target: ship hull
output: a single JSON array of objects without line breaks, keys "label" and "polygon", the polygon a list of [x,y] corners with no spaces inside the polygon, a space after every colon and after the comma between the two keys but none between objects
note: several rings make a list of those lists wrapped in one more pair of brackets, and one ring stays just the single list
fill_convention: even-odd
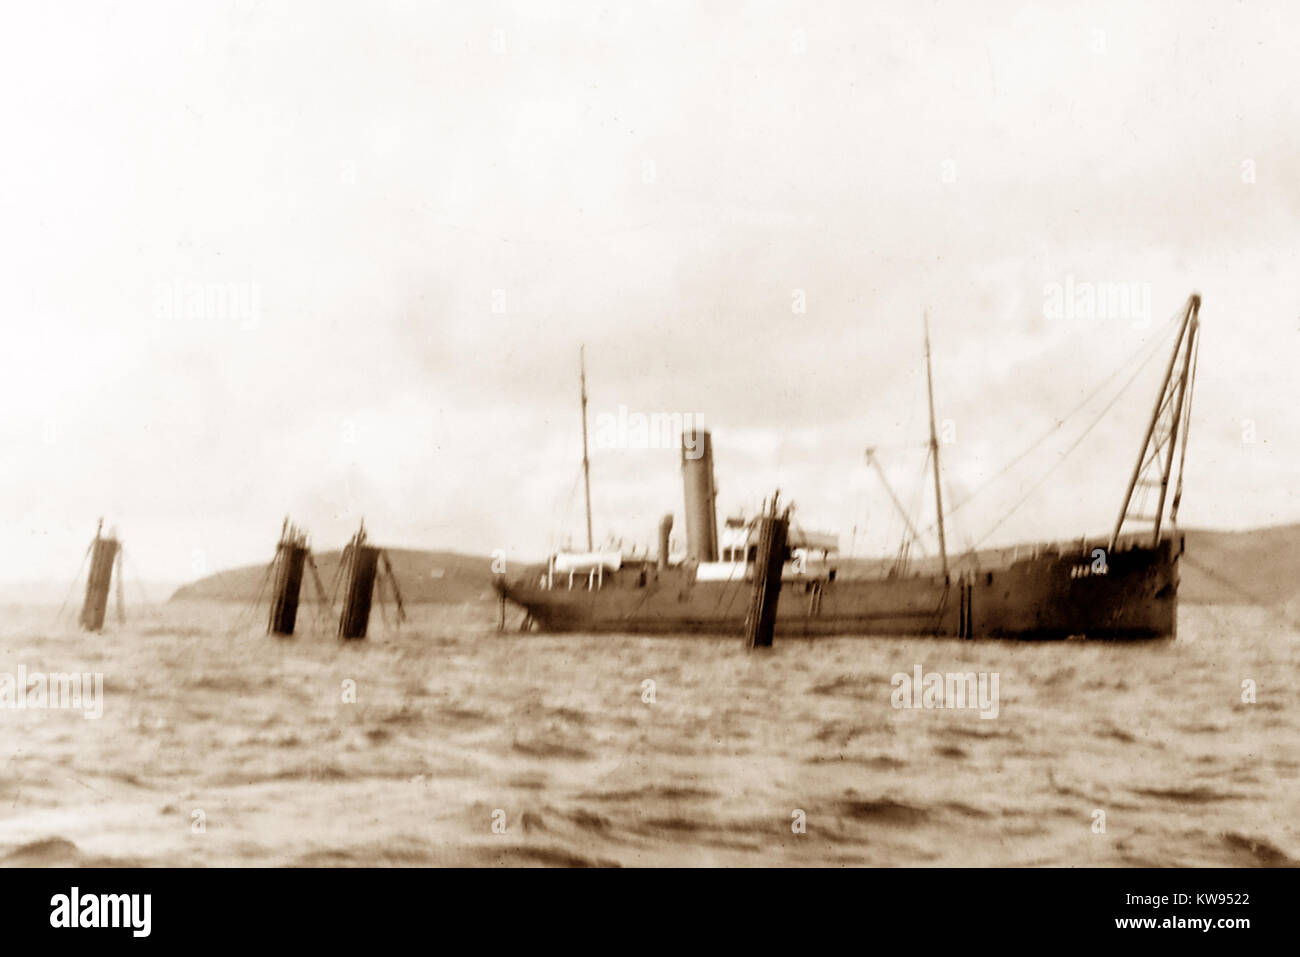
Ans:
[{"label": "ship hull", "polygon": [[[1043,640],[1077,638],[1123,640],[1175,637],[1179,547],[1167,539],[1156,546],[1133,546],[1099,558],[1093,549],[1041,554],[989,571],[867,580],[783,581],[777,612],[775,635],[793,637],[872,635]],[[497,582],[502,596],[525,609],[529,622],[541,631],[671,635],[741,635],[751,587],[745,580],[696,582],[688,569],[652,569],[604,578],[600,584],[554,582],[551,588],[534,576],[517,583]]]}]

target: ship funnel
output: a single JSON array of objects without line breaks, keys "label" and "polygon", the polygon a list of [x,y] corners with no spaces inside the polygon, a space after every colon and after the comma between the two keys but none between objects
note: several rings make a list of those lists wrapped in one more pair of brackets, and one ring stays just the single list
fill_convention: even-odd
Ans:
[{"label": "ship funnel", "polygon": [[670,536],[674,521],[673,515],[669,513],[663,516],[659,524],[658,535],[658,567],[665,570],[668,566],[670,549]]},{"label": "ship funnel", "polygon": [[685,509],[688,558],[700,562],[713,562],[718,560],[718,538],[716,518],[716,491],[714,477],[711,436],[708,431],[697,429],[685,429],[682,438],[682,470],[685,498]]}]

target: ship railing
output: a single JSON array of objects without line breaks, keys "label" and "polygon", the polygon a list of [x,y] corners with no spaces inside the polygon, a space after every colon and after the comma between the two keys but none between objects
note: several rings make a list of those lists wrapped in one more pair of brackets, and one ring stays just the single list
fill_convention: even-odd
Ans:
[{"label": "ship railing", "polygon": [[[1100,548],[1110,553],[1124,553],[1136,547],[1149,547],[1149,536],[1143,533],[1130,533],[1118,538],[1113,549],[1109,548],[1109,541],[1103,536],[1086,536],[1066,541],[1023,543],[982,553],[973,553],[970,557],[978,566],[981,561],[990,561],[997,565],[1002,563],[1013,564],[1020,562],[1037,560],[1044,557],[1073,558],[1080,556],[1091,559],[1096,549]],[[1178,541],[1177,532],[1171,531],[1167,535],[1162,533],[1161,540]]]},{"label": "ship railing", "polygon": [[[586,579],[585,587],[589,590],[594,590],[603,587],[603,566],[598,565],[589,570]],[[577,576],[577,571],[571,568],[567,576],[567,590],[574,590],[575,582],[581,586],[583,580]],[[550,569],[548,575],[543,577],[543,586],[549,590],[554,588],[553,569]]]}]

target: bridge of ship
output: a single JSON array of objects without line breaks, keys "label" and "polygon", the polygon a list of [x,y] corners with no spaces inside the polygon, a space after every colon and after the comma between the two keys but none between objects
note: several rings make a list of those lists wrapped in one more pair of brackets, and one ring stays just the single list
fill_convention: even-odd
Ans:
[{"label": "bridge of ship", "polygon": [[[591,590],[602,588],[615,576],[637,574],[638,585],[647,585],[652,570],[665,568],[694,570],[694,582],[718,582],[741,581],[751,578],[758,547],[758,529],[756,524],[734,517],[728,519],[719,536],[719,560],[695,562],[683,555],[674,556],[662,565],[644,555],[615,549],[586,552],[559,551],[549,561],[540,583],[543,588],[585,588]],[[782,572],[782,581],[834,581],[838,554],[838,535],[793,527],[789,530]]]}]

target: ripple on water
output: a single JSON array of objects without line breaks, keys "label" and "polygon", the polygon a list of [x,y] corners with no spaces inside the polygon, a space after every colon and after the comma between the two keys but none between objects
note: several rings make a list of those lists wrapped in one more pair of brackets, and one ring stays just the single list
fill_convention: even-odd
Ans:
[{"label": "ripple on water", "polygon": [[1283,851],[1268,839],[1234,832],[1227,832],[1222,835],[1223,843],[1232,851],[1245,859],[1242,863],[1265,867],[1300,867],[1300,862]]},{"label": "ripple on water", "polygon": [[1132,788],[1131,792],[1138,795],[1183,804],[1203,804],[1215,802],[1240,800],[1248,797],[1240,792],[1220,791],[1203,786],[1190,788]]},{"label": "ripple on water", "polygon": [[866,799],[862,798],[849,798],[837,802],[834,807],[837,814],[853,820],[883,825],[907,827],[916,826],[925,822],[931,817],[931,811],[927,808],[887,798]]}]

